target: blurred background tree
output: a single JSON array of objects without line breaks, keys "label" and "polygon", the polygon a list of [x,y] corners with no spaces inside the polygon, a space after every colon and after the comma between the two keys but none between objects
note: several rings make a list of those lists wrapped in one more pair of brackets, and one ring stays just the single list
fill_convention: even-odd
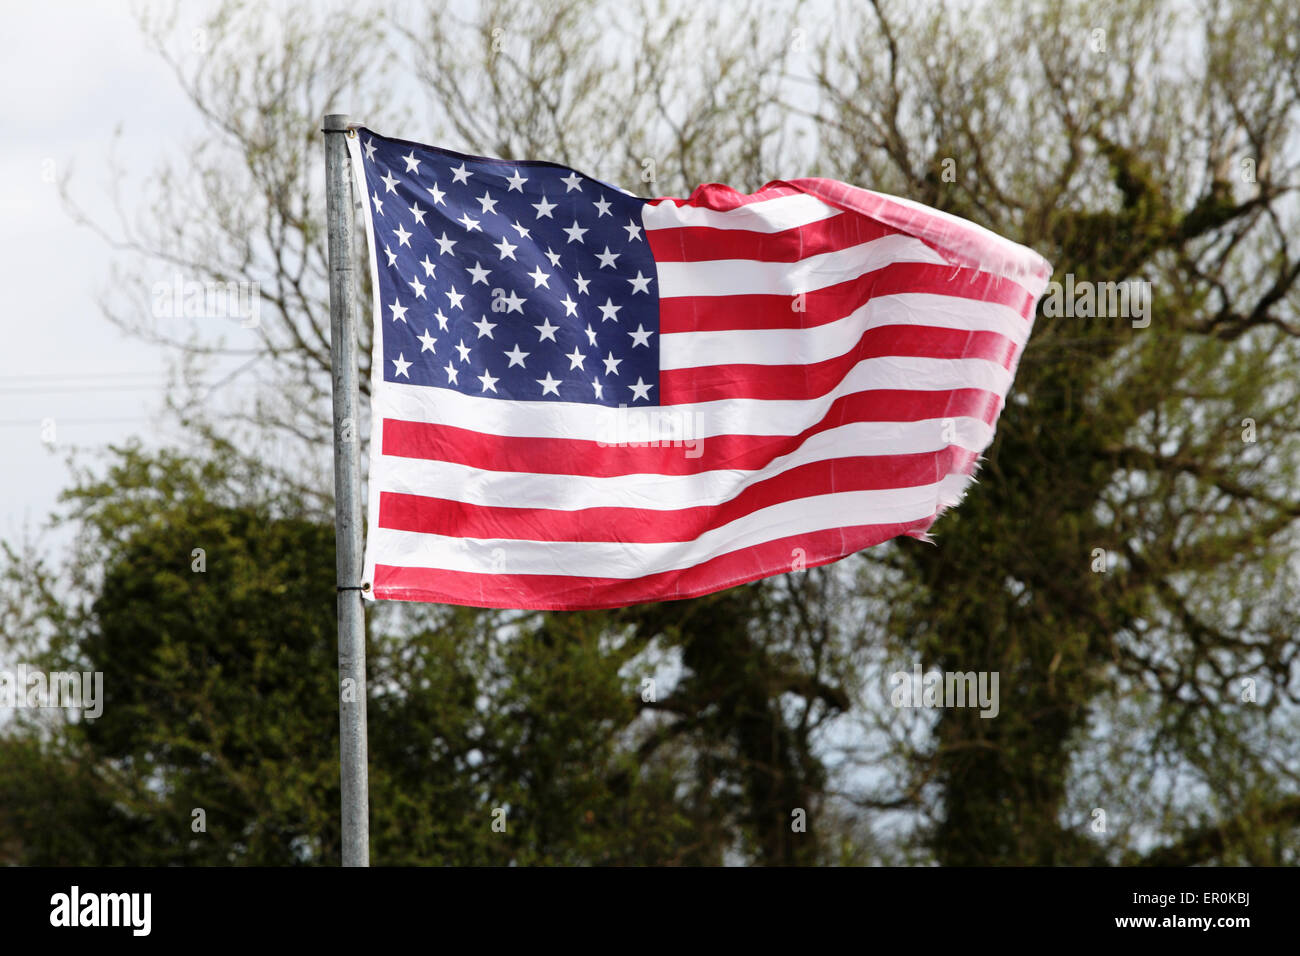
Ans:
[{"label": "blurred background tree", "polygon": [[[94,223],[124,254],[105,314],[131,333],[172,347],[186,368],[227,370],[239,393],[178,403],[175,414],[206,438],[180,455],[128,449],[72,492],[70,515],[98,545],[60,576],[11,551],[5,636],[27,655],[88,662],[120,677],[101,722],[6,728],[0,752],[0,852],[19,862],[333,862],[337,837],[328,448],[328,322],[320,115],[342,105],[375,129],[476,153],[559,161],[650,195],[684,195],[708,180],[751,191],[771,179],[820,174],[916,199],[971,219],[1042,252],[1063,281],[1150,283],[1150,319],[1040,315],[977,486],[935,526],[936,545],[901,540],[840,563],[695,599],[601,614],[546,615],[387,605],[371,615],[372,850],[376,862],[798,863],[935,862],[948,864],[1295,863],[1300,845],[1296,686],[1297,359],[1300,10],[1283,0],[1169,2],[768,3],[727,8],[563,1],[523,5],[488,0],[424,13],[221,4],[204,25],[205,53],[193,56],[177,16],[142,21],[211,133],[154,179],[154,200],[122,223]],[[165,268],[198,280],[257,282],[263,321],[234,341],[173,337],[149,318],[149,290]],[[1000,673],[1000,713],[901,711],[888,705],[889,673],[922,668]],[[226,557],[203,576],[186,571],[189,549]],[[189,831],[191,807],[213,808],[207,841]],[[506,809],[507,835],[491,831],[493,808]]]},{"label": "blurred background tree", "polygon": [[[99,719],[73,722],[60,712],[21,711],[0,742],[0,847],[7,862],[50,865],[291,864],[335,862],[339,856],[336,629],[334,610],[333,527],[310,516],[295,490],[266,481],[260,466],[218,439],[200,460],[134,446],[116,450],[102,480],[88,476],[66,495],[69,519],[80,527],[75,568],[88,583],[82,604],[70,604],[39,588],[25,603],[46,625],[45,649],[34,662],[51,671],[103,672],[104,695]],[[674,801],[675,766],[670,758],[642,767],[618,736],[635,714],[633,676],[622,676],[595,622],[580,616],[514,622],[508,639],[493,615],[449,608],[402,608],[400,626],[385,609],[371,615],[372,834],[376,857],[388,864],[638,862],[699,854],[697,831]],[[492,829],[496,809],[504,811],[505,836]]]}]

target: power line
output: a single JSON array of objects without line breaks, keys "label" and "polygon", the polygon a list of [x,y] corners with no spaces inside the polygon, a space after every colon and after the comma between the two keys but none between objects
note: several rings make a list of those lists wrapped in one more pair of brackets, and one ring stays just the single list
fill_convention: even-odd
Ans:
[{"label": "power line", "polygon": [[128,423],[135,423],[153,420],[151,416],[139,416],[115,418],[66,418],[53,416],[49,419],[42,418],[28,419],[0,419],[0,427],[41,426],[48,420],[52,420],[56,426],[61,428],[66,425],[98,425]]},{"label": "power line", "polygon": [[0,375],[0,382],[11,380],[53,379],[70,379],[74,380],[104,378],[132,378],[155,377],[161,373],[156,369],[127,372],[46,372],[6,374]]},{"label": "power line", "polygon": [[[160,390],[168,387],[168,383],[147,383],[149,384],[95,385],[43,385],[23,387],[0,387],[0,394],[27,394],[56,392],[65,393],[116,391],[145,391]],[[192,383],[193,387],[202,388],[207,387],[205,383]],[[189,386],[178,386],[182,388]]]}]

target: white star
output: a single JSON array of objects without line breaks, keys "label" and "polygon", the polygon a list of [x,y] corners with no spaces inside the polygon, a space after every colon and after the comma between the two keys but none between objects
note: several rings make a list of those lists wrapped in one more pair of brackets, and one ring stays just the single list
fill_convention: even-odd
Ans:
[{"label": "white star", "polygon": [[393,230],[399,242],[399,246],[410,246],[409,238],[412,234],[404,230],[404,229],[399,223],[399,227],[395,230]]},{"label": "white star", "polygon": [[481,282],[487,286],[487,278],[491,270],[483,269],[480,262],[476,261],[475,266],[467,270],[472,278],[471,285]]},{"label": "white star", "polygon": [[440,254],[450,254],[452,251],[452,247],[456,244],[456,240],[452,240],[448,239],[444,230],[441,237],[434,240],[440,247]]},{"label": "white star", "polygon": [[559,254],[552,252],[549,246],[545,254],[553,267],[559,268],[560,263],[560,258]]},{"label": "white star", "polygon": [[440,307],[435,313],[434,318],[439,323],[440,331],[447,331],[447,322],[449,321],[448,317],[444,315]]},{"label": "white star", "polygon": [[528,180],[521,176],[516,168],[511,177],[508,178],[508,191],[519,191],[523,194],[523,184]]},{"label": "white star", "polygon": [[623,227],[628,232],[628,241],[635,241],[641,239],[641,227],[634,222],[634,220],[629,219],[629,224]]},{"label": "white star", "polygon": [[395,376],[403,376],[409,378],[408,369],[412,363],[404,360],[404,354],[399,353],[399,357],[393,360],[395,367]]},{"label": "white star", "polygon": [[489,372],[485,370],[485,372],[477,377],[482,384],[482,392],[490,391],[496,392],[495,384],[499,379],[491,376]]},{"label": "white star", "polygon": [[377,214],[382,214],[383,201],[379,199],[379,198],[376,190],[372,196],[372,201]]},{"label": "white star", "polygon": [[447,367],[444,368],[448,376],[449,383],[453,384],[457,384],[458,371],[449,360]]},{"label": "white star", "polygon": [[605,215],[612,215],[610,212],[611,204],[603,198],[603,197],[594,203],[595,206],[598,211],[598,218],[599,218]]},{"label": "white star", "polygon": [[503,262],[507,257],[515,261],[514,251],[518,246],[509,243],[507,239],[503,236],[500,242],[494,245],[499,251],[500,257]]},{"label": "white star", "polygon": [[461,166],[457,169],[452,170],[453,178],[453,183],[461,183],[468,184],[468,177],[473,174],[467,171],[463,161]]},{"label": "white star", "polygon": [[556,204],[550,204],[547,200],[543,195],[541,203],[531,205],[537,210],[536,218],[539,219],[544,217],[549,218],[553,218],[550,211],[556,208]]},{"label": "white star", "polygon": [[533,272],[527,275],[534,280],[535,285],[535,289],[539,287],[545,287],[549,288],[548,282],[549,278],[549,274],[543,273],[538,265]]},{"label": "white star", "polygon": [[367,160],[373,161],[374,158],[375,148],[372,137],[364,144],[364,148]]},{"label": "white star", "polygon": [[469,355],[471,350],[470,347],[464,345],[462,338],[456,347],[455,347],[459,354],[460,360],[463,362],[468,362]]},{"label": "white star", "polygon": [[412,288],[416,297],[420,299],[425,299],[425,287],[419,280],[417,276],[408,282],[408,283]]},{"label": "white star", "polygon": [[571,171],[569,177],[562,177],[560,180],[566,184],[566,193],[575,190],[580,190],[581,180],[575,172]]},{"label": "white star", "polygon": [[593,379],[592,384],[596,398],[603,398],[603,386],[597,379]]},{"label": "white star", "polygon": [[470,218],[468,214],[466,213],[457,221],[463,224],[467,231],[473,231],[475,230],[482,231],[478,220]]},{"label": "white star", "polygon": [[525,367],[524,359],[532,353],[522,352],[517,343],[513,350],[504,353],[509,359],[508,368],[517,365],[521,367]]},{"label": "white star", "polygon": [[426,252],[426,254],[419,264],[425,269],[426,277],[433,278],[435,277],[435,271],[436,267],[433,262],[432,264]]},{"label": "white star", "polygon": [[528,229],[522,226],[516,221],[511,224],[518,234],[521,239],[529,238],[530,233]]},{"label": "white star", "polygon": [[566,316],[577,316],[577,305],[566,292],[565,296],[559,303],[565,308]]},{"label": "white star", "polygon": [[644,383],[640,376],[636,384],[627,386],[633,391],[633,401],[638,399],[649,400],[649,390],[654,386]]},{"label": "white star", "polygon": [[461,301],[465,296],[456,292],[453,286],[445,293],[449,299],[449,308],[463,309]]},{"label": "white star", "polygon": [[517,295],[512,289],[510,295],[497,299],[504,305],[506,314],[513,312],[519,312],[522,316],[522,305],[525,300]]},{"label": "white star", "polygon": [[431,187],[426,187],[426,191],[429,192],[435,205],[445,205],[444,199],[445,193],[435,185]]},{"label": "white star", "polygon": [[385,253],[388,260],[387,265],[390,267],[395,264],[397,258],[396,254],[392,253],[390,248],[386,244],[385,249]]},{"label": "white star", "polygon": [[580,354],[576,345],[573,352],[564,356],[570,360],[570,370],[581,368],[585,369],[584,363],[586,355]]},{"label": "white star", "polygon": [[496,326],[494,323],[490,323],[486,320],[486,316],[482,316],[480,322],[476,323],[472,323],[478,330],[478,338],[486,337],[493,338],[492,331]]},{"label": "white star", "polygon": [[649,337],[653,332],[645,330],[639,322],[637,330],[628,333],[633,339],[633,347],[642,346],[649,347]]},{"label": "white star", "polygon": [[623,360],[613,358],[612,352],[608,352],[606,359],[602,360],[605,366],[605,370],[606,374],[614,375],[618,375],[618,367]]},{"label": "white star", "polygon": [[436,337],[432,337],[426,328],[424,333],[418,337],[422,344],[421,352],[426,351],[436,354],[435,344],[437,340]]},{"label": "white star", "polygon": [[408,155],[402,158],[406,166],[405,172],[418,172],[418,168],[420,164],[419,160],[415,158],[412,150]]},{"label": "white star", "polygon": [[600,268],[609,267],[614,268],[614,260],[618,258],[620,254],[611,252],[606,245],[604,252],[596,255],[600,262]]},{"label": "white star", "polygon": [[632,286],[631,294],[642,293],[648,293],[648,285],[652,278],[648,277],[644,277],[639,269],[636,279],[628,279]]},{"label": "white star", "polygon": [[539,341],[544,341],[548,339],[556,343],[555,333],[560,327],[551,325],[548,318],[544,318],[543,324],[535,327],[540,332]]},{"label": "white star", "polygon": [[589,323],[584,330],[589,340],[589,343],[593,348],[596,344],[596,332],[591,327]]},{"label": "white star", "polygon": [[395,193],[395,187],[399,181],[392,177],[390,172],[386,171],[385,176],[381,178],[386,187],[386,193]]},{"label": "white star", "polygon": [[602,314],[602,321],[611,320],[618,321],[617,313],[622,307],[613,304],[611,299],[608,296],[606,303],[598,307]]},{"label": "white star", "polygon": [[575,218],[573,225],[563,230],[569,237],[567,242],[582,241],[582,237],[588,229],[580,228]]},{"label": "white star", "polygon": [[578,287],[578,292],[581,294],[589,294],[587,286],[588,286],[591,280],[584,279],[580,272],[575,276],[575,281]]},{"label": "white star", "polygon": [[476,200],[481,204],[481,213],[496,213],[495,207],[498,201],[491,198],[485,189],[484,195]]},{"label": "white star", "polygon": [[406,321],[405,317],[406,307],[401,306],[399,300],[395,299],[390,306],[393,321]]},{"label": "white star", "polygon": [[554,394],[559,398],[558,386],[562,380],[554,379],[548,371],[546,378],[542,380],[536,380],[543,388],[543,397],[547,394]]},{"label": "white star", "polygon": [[413,204],[409,207],[417,223],[417,224],[424,225],[424,218],[425,212],[418,204]]}]

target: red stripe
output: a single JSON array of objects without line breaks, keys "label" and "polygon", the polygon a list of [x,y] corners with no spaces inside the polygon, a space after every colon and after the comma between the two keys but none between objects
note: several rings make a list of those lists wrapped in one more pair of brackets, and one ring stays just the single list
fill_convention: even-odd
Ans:
[{"label": "red stripe", "polygon": [[667,370],[660,372],[661,404],[665,406],[730,399],[803,400],[821,397],[834,389],[859,361],[878,357],[903,356],[948,359],[976,358],[996,362],[1010,370],[1018,350],[1015,341],[996,333],[909,326],[886,326],[867,331],[855,348],[844,354],[818,363],[780,366],[760,365],[726,365]]},{"label": "red stripe", "polygon": [[716,211],[727,211],[754,203],[804,192],[804,190],[782,182],[774,182],[765,186],[754,194],[743,194],[731,187],[721,184],[703,184],[697,187],[689,198],[685,200],[663,197],[651,200],[649,204],[673,203],[679,207],[686,206],[700,207]]},{"label": "red stripe", "polygon": [[1008,306],[1027,319],[1034,306],[1034,298],[1023,287],[1008,279],[974,269],[918,263],[894,263],[856,278],[803,294],[802,300],[789,295],[756,294],[709,297],[704,295],[660,298],[660,329],[662,333],[756,329],[797,329],[821,325],[844,318],[874,297],[907,293],[924,293],[967,298]]},{"label": "red stripe", "polygon": [[694,541],[698,536],[767,507],[796,499],[834,493],[912,487],[935,484],[950,473],[970,474],[977,453],[952,445],[935,452],[899,455],[841,458],[804,464],[750,485],[725,503],[671,510],[607,507],[567,510],[476,505],[455,500],[391,492],[381,492],[378,527],[454,537],[543,541],[653,543]]},{"label": "red stripe", "polygon": [[808,257],[840,250],[901,232],[878,222],[851,214],[840,214],[833,217],[782,231],[769,233],[743,230],[729,230],[710,227],[651,228],[646,232],[656,262],[688,262],[733,259],[745,259],[772,262],[795,262]]},{"label": "red stripe", "polygon": [[499,436],[447,425],[389,419],[383,420],[382,453],[389,456],[450,462],[484,470],[533,474],[569,474],[603,478],[634,474],[690,475],[719,469],[757,470],[779,457],[797,451],[809,437],[829,429],[856,422],[907,422],[960,417],[976,418],[992,426],[1001,408],[1001,398],[995,393],[973,388],[948,391],[874,390],[855,393],[835,399],[821,420],[794,436],[721,435],[708,437],[696,446],[700,456],[691,459],[681,447],[634,447],[601,444],[592,440]]},{"label": "red stripe", "polygon": [[793,186],[831,206],[892,225],[917,238],[939,251],[947,261],[975,266],[993,264],[997,271],[1015,275],[1024,274],[1033,284],[1046,283],[1051,273],[1051,266],[1035,252],[959,218],[949,218],[938,210],[923,206],[906,204],[894,197],[872,192],[837,181],[819,178],[803,178],[790,181],[775,181],[764,187]]},{"label": "red stripe", "polygon": [[687,569],[657,573],[634,579],[622,579],[552,575],[509,575],[376,565],[373,586],[374,596],[379,599],[422,601],[472,606],[546,610],[604,609],[644,602],[684,599],[793,570],[798,560],[805,569],[822,565],[903,534],[921,537],[935,519],[925,518],[913,522],[849,527],[787,537],[725,554]]}]

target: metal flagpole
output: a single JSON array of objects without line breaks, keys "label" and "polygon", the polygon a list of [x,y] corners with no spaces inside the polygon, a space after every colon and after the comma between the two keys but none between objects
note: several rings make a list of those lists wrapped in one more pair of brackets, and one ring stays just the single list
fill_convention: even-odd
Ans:
[{"label": "metal flagpole", "polygon": [[337,580],[342,836],[342,862],[344,866],[369,866],[369,851],[365,625],[361,583],[363,570],[360,461],[359,456],[356,290],[353,263],[353,209],[349,156],[347,144],[348,117],[345,113],[324,115],[330,294],[331,346],[333,393],[336,552]]}]

